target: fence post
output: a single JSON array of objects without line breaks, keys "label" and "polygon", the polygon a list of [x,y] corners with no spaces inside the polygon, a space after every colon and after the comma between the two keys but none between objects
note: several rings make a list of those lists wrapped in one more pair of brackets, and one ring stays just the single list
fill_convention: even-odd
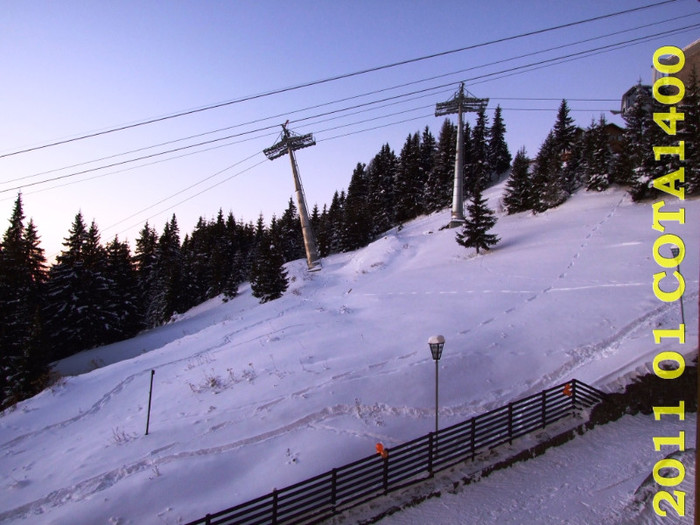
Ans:
[{"label": "fence post", "polygon": [[541,394],[542,400],[542,406],[541,410],[542,420],[542,428],[544,429],[546,426],[546,409],[547,411],[546,403],[547,405],[546,396],[546,390],[543,390]]},{"label": "fence post", "polygon": [[209,514],[208,513],[205,517],[205,525],[211,525],[211,515]]},{"label": "fence post", "polygon": [[428,435],[429,442],[428,447],[428,471],[431,478],[434,474],[433,469],[433,459],[434,439],[434,435],[431,431]]},{"label": "fence post", "polygon": [[384,495],[388,495],[388,466],[389,458],[388,454],[383,456],[383,483]]},{"label": "fence post", "polygon": [[513,428],[513,403],[509,403],[508,408],[508,428],[509,444],[512,444]]},{"label": "fence post", "polygon": [[571,381],[572,385],[572,407],[574,414],[575,412],[577,400],[577,381],[578,380],[574,379]]},{"label": "fence post", "polygon": [[277,489],[273,489],[272,496],[272,524],[275,525],[277,524],[278,502],[278,493]]},{"label": "fence post", "polygon": [[476,460],[475,459],[475,440],[476,422],[476,418],[472,416],[471,421],[471,447],[472,461]]},{"label": "fence post", "polygon": [[333,513],[337,512],[336,511],[337,486],[337,469],[333,468],[331,472],[331,502]]}]

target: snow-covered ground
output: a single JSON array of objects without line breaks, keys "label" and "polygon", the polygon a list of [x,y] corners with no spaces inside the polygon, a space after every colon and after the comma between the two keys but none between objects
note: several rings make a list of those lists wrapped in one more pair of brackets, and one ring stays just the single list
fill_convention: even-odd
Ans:
[{"label": "snow-covered ground", "polygon": [[[379,440],[389,447],[431,431],[434,419],[434,367],[427,345],[427,337],[441,332],[447,341],[440,365],[440,423],[446,426],[574,377],[607,391],[619,388],[628,377],[648,371],[659,348],[653,341],[652,328],[675,328],[681,320],[678,303],[662,303],[652,294],[652,275],[660,270],[652,256],[652,245],[660,233],[652,229],[652,204],[634,204],[622,190],[612,190],[601,194],[581,192],[560,208],[538,215],[501,216],[494,230],[502,240],[493,252],[478,256],[454,242],[455,230],[439,229],[450,220],[447,211],[417,219],[359,251],[328,257],[321,272],[307,274],[303,260],[288,264],[291,285],[283,298],[260,306],[245,285],[239,297],[225,304],[216,298],[178,317],[174,322],[126,341],[77,355],[58,364],[59,371],[72,376],[0,417],[0,523],[183,523],[371,454]],[[566,502],[573,517],[602,492],[611,493],[612,506],[600,510],[604,523],[630,499],[637,477],[611,487],[612,479],[593,467],[619,460],[594,457],[597,449],[619,447],[635,424],[649,433],[659,432],[659,423],[629,418],[583,437],[581,444],[568,444],[536,460],[563,473],[579,461],[565,451],[576,446],[591,468],[556,485],[558,497],[540,498],[542,516]],[[681,268],[687,281],[684,299],[689,343],[680,347],[690,360],[698,337],[698,241],[700,237],[700,199],[685,201],[686,223],[668,228],[683,238],[687,252]],[[512,470],[495,474],[484,488],[467,487],[464,491],[488,490],[491,498],[514,498],[530,489],[528,478]],[[636,460],[640,479],[650,475],[658,454],[647,437],[643,458]],[[144,436],[151,370],[155,371],[149,436]],[[694,418],[682,423],[689,448],[695,445]],[[483,511],[481,523],[508,523],[506,518]],[[502,186],[489,191],[491,206],[497,210]],[[518,505],[504,504],[512,523],[518,523]]]}]

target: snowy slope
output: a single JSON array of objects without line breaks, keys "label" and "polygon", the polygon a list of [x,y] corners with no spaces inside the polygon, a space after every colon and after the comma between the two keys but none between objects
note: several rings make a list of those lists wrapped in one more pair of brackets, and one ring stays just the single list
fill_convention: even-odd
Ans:
[{"label": "snowy slope", "polygon": [[[607,390],[618,387],[622,376],[648,370],[655,352],[651,328],[679,323],[679,305],[662,303],[651,293],[651,275],[659,270],[650,250],[659,233],[651,229],[651,204],[634,204],[623,191],[613,190],[600,194],[580,192],[562,207],[537,215],[501,216],[495,230],[502,240],[494,251],[477,257],[454,242],[454,230],[439,230],[449,220],[446,212],[417,219],[359,251],[328,257],[321,272],[306,274],[303,260],[288,264],[291,286],[283,298],[260,306],[245,286],[240,297],[223,304],[218,298],[197,307],[170,324],[124,342],[74,356],[58,365],[64,373],[82,373],[27,401],[0,419],[0,522],[55,523],[180,523],[252,498],[372,453],[377,440],[391,446],[429,432],[433,425],[434,368],[426,343],[428,336],[442,332],[447,341],[440,368],[440,423],[445,426],[573,377]],[[689,341],[697,341],[700,200],[686,201],[686,224],[677,228],[688,248],[682,268],[687,280],[685,302]],[[144,437],[150,371],[155,369],[150,434]],[[501,186],[490,191],[491,206],[498,209]]]}]

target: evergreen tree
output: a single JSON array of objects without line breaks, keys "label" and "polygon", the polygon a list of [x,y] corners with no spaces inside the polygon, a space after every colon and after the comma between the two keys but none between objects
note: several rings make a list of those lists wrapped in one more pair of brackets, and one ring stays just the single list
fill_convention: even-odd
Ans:
[{"label": "evergreen tree", "polygon": [[183,264],[179,234],[179,230],[175,215],[173,215],[171,220],[166,224],[157,244],[155,261],[154,280],[146,317],[149,326],[156,326],[170,320],[173,314],[183,311],[183,298],[181,292],[183,284]]},{"label": "evergreen tree", "polygon": [[[314,230],[317,234],[317,247],[320,257],[325,257],[331,253],[332,230],[329,221],[328,207],[324,204],[322,212],[317,215],[317,225]],[[314,219],[312,214],[312,224]],[[334,194],[337,195],[337,190]],[[317,206],[315,211],[318,211]]]},{"label": "evergreen tree", "polygon": [[435,165],[437,150],[437,143],[428,126],[426,126],[421,136],[419,157],[420,179],[423,183],[420,202],[422,211],[420,212],[430,211],[430,200],[432,179],[432,175]]},{"label": "evergreen tree", "polygon": [[209,295],[212,291],[214,278],[213,273],[218,269],[211,261],[214,250],[214,243],[210,226],[203,217],[199,217],[191,236],[186,234],[181,246],[181,254],[183,269],[183,299],[187,307],[196,305],[215,295]]},{"label": "evergreen tree", "polygon": [[107,342],[125,339],[133,336],[140,330],[142,323],[139,302],[137,275],[133,265],[129,245],[125,242],[121,242],[116,235],[113,240],[105,246],[106,260],[105,272],[107,276],[109,285],[108,294],[108,308],[116,317],[116,324],[111,332],[107,334]]},{"label": "evergreen tree", "polygon": [[538,212],[560,205],[568,198],[574,186],[571,169],[567,171],[566,159],[571,158],[572,150],[576,141],[577,129],[569,115],[569,109],[566,100],[562,100],[553,129],[543,143],[535,159],[536,163],[533,179],[537,198],[533,209]]},{"label": "evergreen tree", "polygon": [[608,188],[611,182],[612,154],[609,144],[606,129],[605,131],[606,122],[604,116],[601,116],[598,122],[593,122],[586,132],[587,151],[588,157],[586,160],[585,173],[586,186],[588,190],[602,191]]},{"label": "evergreen tree", "polygon": [[46,276],[44,252],[39,246],[39,238],[32,220],[25,228],[21,193],[16,199],[9,227],[0,244],[0,314],[2,318],[0,325],[0,409],[32,395],[41,389],[48,372],[48,357],[45,352],[41,334],[42,319],[40,315]]},{"label": "evergreen tree", "polygon": [[532,179],[534,196],[532,208],[534,212],[543,212],[548,209],[557,206],[566,200],[567,194],[565,190],[562,186],[560,153],[557,147],[554,133],[550,132],[544,141],[535,159],[535,165]]},{"label": "evergreen tree", "polygon": [[368,188],[367,176],[364,164],[358,163],[353,173],[348,189],[343,211],[341,247],[343,251],[352,251],[364,246],[370,241],[372,232],[372,218],[369,212],[368,199]]},{"label": "evergreen tree", "polygon": [[282,253],[280,249],[276,244],[276,240],[272,231],[265,233],[257,247],[251,268],[251,288],[253,296],[260,299],[260,303],[264,303],[281,297],[288,287],[288,279],[286,270],[283,267],[284,262]]},{"label": "evergreen tree", "polygon": [[492,169],[489,161],[488,132],[488,118],[483,108],[477,113],[477,120],[473,130],[469,133],[464,133],[465,141],[469,141],[469,148],[465,147],[466,155],[465,167],[467,171],[465,178],[466,189],[465,195],[475,195],[475,191],[481,191],[487,187],[491,181]]},{"label": "evergreen tree", "polygon": [[505,140],[506,127],[503,120],[501,107],[498,105],[494,113],[493,122],[488,133],[488,159],[490,167],[498,179],[509,170],[512,158]]},{"label": "evergreen tree", "polygon": [[208,225],[209,241],[211,244],[207,258],[209,265],[209,281],[204,296],[208,299],[215,297],[222,293],[230,273],[230,266],[233,254],[225,220],[222,209],[219,209],[216,219]]},{"label": "evergreen tree", "polygon": [[436,211],[450,205],[453,191],[456,148],[457,127],[451,123],[449,119],[445,119],[440,132],[432,170],[428,175],[426,198],[427,206],[428,211]]},{"label": "evergreen tree", "polygon": [[88,230],[79,211],[64,243],[64,248],[49,272],[48,288],[46,309],[47,333],[56,358],[66,357],[84,349],[92,348],[104,343],[116,325],[116,314],[109,309],[109,282],[104,273],[106,262],[106,254],[100,243],[99,232],[94,221]]},{"label": "evergreen tree", "polygon": [[138,292],[138,307],[141,317],[141,324],[144,326],[152,326],[147,314],[150,310],[150,301],[154,294],[155,281],[156,275],[156,252],[158,241],[158,237],[156,231],[146,222],[136,241],[135,254],[133,260],[135,266]]},{"label": "evergreen tree", "polygon": [[[396,225],[395,192],[394,184],[398,162],[395,154],[388,144],[385,144],[369,164],[367,168],[368,180],[368,205],[374,221],[372,233],[372,237],[376,237]],[[329,216],[333,211],[333,204],[330,205]]]},{"label": "evergreen tree", "polygon": [[559,107],[555,124],[553,129],[553,133],[555,145],[554,146],[560,155],[570,150],[576,138],[576,127],[573,122],[573,118],[570,115],[570,111],[566,99],[563,99]]},{"label": "evergreen tree", "polygon": [[327,213],[325,226],[327,235],[328,253],[339,253],[342,249],[343,220],[346,196],[344,191],[339,192],[335,191],[333,196],[332,201]]},{"label": "evergreen tree", "polygon": [[285,262],[303,258],[305,257],[305,250],[302,230],[299,215],[291,197],[290,197],[287,208],[280,219],[278,224],[280,231],[280,248],[282,251]]},{"label": "evergreen tree", "polygon": [[512,165],[510,176],[506,184],[506,188],[504,198],[504,204],[509,214],[512,214],[524,211],[531,210],[534,202],[532,177],[530,173],[530,161],[526,154],[524,146],[517,152]]},{"label": "evergreen tree", "polygon": [[488,250],[499,242],[500,239],[494,234],[488,233],[496,223],[496,219],[492,210],[488,208],[486,200],[483,196],[481,189],[477,187],[472,197],[472,201],[468,207],[468,217],[464,223],[462,231],[456,234],[456,241],[461,245],[468,248],[472,247],[476,249],[478,255],[481,249]]},{"label": "evergreen tree", "polygon": [[397,166],[394,186],[396,215],[395,219],[397,223],[402,223],[417,217],[422,211],[421,203],[423,199],[422,193],[424,186],[421,169],[420,137],[418,132],[408,136],[401,151]]}]

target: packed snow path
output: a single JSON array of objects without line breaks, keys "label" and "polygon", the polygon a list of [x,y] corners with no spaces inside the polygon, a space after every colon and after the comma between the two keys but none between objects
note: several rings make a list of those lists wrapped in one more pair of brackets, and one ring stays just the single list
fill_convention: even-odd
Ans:
[{"label": "packed snow path", "polygon": [[[598,194],[581,192],[563,206],[539,215],[501,216],[495,230],[502,240],[493,252],[478,256],[455,243],[453,230],[440,230],[448,219],[445,212],[418,219],[358,251],[326,258],[322,272],[306,274],[304,260],[289,264],[290,288],[282,299],[260,306],[244,286],[240,297],[224,304],[218,298],[189,311],[168,325],[126,341],[72,357],[58,366],[65,373],[77,373],[0,418],[0,522],[33,521],[41,514],[41,523],[178,523],[253,498],[372,453],[377,440],[391,446],[429,432],[434,422],[434,367],[426,342],[429,336],[440,332],[448,339],[440,366],[440,424],[444,427],[574,377],[605,390],[616,387],[623,376],[649,370],[656,349],[650,329],[679,322],[678,304],[660,304],[651,291],[651,275],[658,270],[650,251],[657,234],[651,227],[651,204],[634,204],[621,190]],[[689,341],[697,340],[698,242],[700,235],[700,200],[685,201],[687,218],[681,231],[687,250],[683,266],[687,286],[684,298]],[[150,435],[144,437],[150,370],[155,370]],[[499,188],[491,190],[491,206],[498,209]]]}]

